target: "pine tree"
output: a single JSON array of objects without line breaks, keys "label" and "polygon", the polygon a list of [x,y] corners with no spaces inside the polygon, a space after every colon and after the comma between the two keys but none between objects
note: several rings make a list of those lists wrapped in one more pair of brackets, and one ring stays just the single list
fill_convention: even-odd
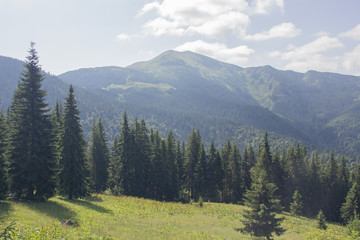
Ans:
[{"label": "pine tree", "polygon": [[192,199],[196,199],[196,187],[195,170],[197,163],[198,165],[199,157],[199,152],[201,141],[200,135],[198,129],[196,132],[193,128],[191,133],[190,135],[187,143],[186,152],[186,156],[185,169],[184,167],[185,173],[185,188],[190,194]]},{"label": "pine tree", "polygon": [[224,175],[223,177],[222,194],[222,201],[227,203],[231,202],[232,194],[231,181],[232,183],[232,167],[230,162],[231,146],[229,138],[226,143],[221,150],[221,155],[222,167]]},{"label": "pine tree", "polygon": [[133,184],[133,175],[134,171],[133,167],[134,149],[134,141],[133,137],[134,137],[131,133],[129,124],[126,111],[125,113],[124,111],[123,118],[123,122],[121,127],[120,142],[120,154],[121,170],[120,174],[122,186],[125,195],[133,195],[132,182]]},{"label": "pine tree", "polygon": [[6,168],[5,161],[6,135],[5,117],[1,111],[0,112],[0,200],[4,199],[8,190],[7,173]]},{"label": "pine tree", "polygon": [[318,228],[324,230],[328,229],[327,228],[326,222],[326,218],[322,210],[320,210],[316,218],[317,220]]},{"label": "pine tree", "polygon": [[199,159],[195,167],[195,190],[196,192],[195,199],[197,199],[201,196],[202,197],[208,197],[209,190],[208,181],[208,162],[207,157],[204,146],[203,141],[201,141],[199,151]]},{"label": "pine tree", "polygon": [[92,191],[99,193],[105,191],[107,186],[108,178],[109,154],[109,150],[107,144],[107,140],[103,123],[102,122],[100,117],[96,123],[93,119],[93,124],[91,130],[91,137],[89,146],[88,151],[88,159],[90,167],[91,178],[92,182]]},{"label": "pine tree", "polygon": [[134,155],[133,162],[134,175],[133,178],[133,184],[132,182],[134,192],[133,195],[138,196],[144,197],[148,197],[150,189],[149,188],[150,180],[149,176],[150,172],[150,157],[151,151],[149,139],[149,132],[147,128],[144,120],[139,121],[136,119],[132,129],[132,133],[134,141],[134,150],[133,157]]},{"label": "pine tree", "polygon": [[85,151],[86,143],[84,139],[82,127],[80,123],[80,111],[78,110],[72,85],[70,85],[68,94],[65,105],[64,114],[64,129],[62,139],[62,149],[60,165],[60,188],[61,192],[67,195],[69,200],[85,196],[89,194],[89,169],[86,160]]},{"label": "pine tree", "polygon": [[209,192],[209,199],[212,201],[218,201],[220,200],[218,194],[221,190],[223,179],[223,171],[221,163],[221,158],[219,152],[215,147],[213,141],[211,141],[208,151],[209,162],[208,165],[209,165],[208,170],[208,183],[210,187]]},{"label": "pine tree", "polygon": [[231,173],[231,182],[232,202],[234,203],[238,203],[242,202],[243,198],[243,195],[245,191],[244,188],[244,184],[242,176],[241,161],[241,157],[240,152],[235,142],[234,141],[232,148],[229,159],[230,159]]},{"label": "pine tree", "polygon": [[30,200],[45,200],[54,195],[56,186],[55,173],[56,162],[55,158],[54,139],[52,132],[52,125],[50,119],[49,111],[45,102],[46,91],[41,90],[41,84],[44,78],[42,74],[37,53],[34,46],[32,42],[25,65],[25,69],[15,91],[9,113],[9,146],[8,150],[9,156],[9,175],[11,191],[19,198]]},{"label": "pine tree", "polygon": [[109,165],[109,172],[108,185],[113,195],[121,195],[119,194],[123,193],[121,181],[121,167],[122,169],[121,160],[121,149],[120,140],[118,136],[116,136],[113,142],[111,149],[111,153]]},{"label": "pine tree", "polygon": [[276,189],[275,184],[270,182],[271,180],[270,170],[271,162],[271,154],[267,139],[267,134],[265,134],[264,139],[257,162],[252,172],[252,185],[250,190],[245,194],[245,204],[251,208],[251,210],[246,211],[244,216],[245,220],[242,221],[245,226],[242,230],[251,234],[257,237],[265,237],[270,240],[274,232],[278,236],[284,232],[284,230],[280,225],[284,218],[276,218],[276,212],[280,212],[280,201],[274,196]]},{"label": "pine tree", "polygon": [[360,190],[359,186],[356,181],[350,190],[347,195],[345,203],[342,205],[341,210],[341,215],[342,219],[346,222],[353,220],[356,216],[359,216],[360,212]]},{"label": "pine tree", "polygon": [[169,131],[166,140],[166,149],[165,164],[167,169],[167,173],[169,180],[168,179],[169,186],[168,184],[168,189],[166,192],[166,199],[174,201],[173,200],[177,199],[179,190],[178,175],[177,167],[176,162],[176,146],[175,138],[172,132],[173,131]]},{"label": "pine tree", "polygon": [[323,176],[322,171],[323,173],[323,167],[321,161],[317,152],[315,152],[311,155],[308,176],[308,181],[307,192],[308,190],[307,198],[305,206],[304,205],[306,215],[313,217],[318,213],[322,206],[321,206],[325,201],[324,197],[325,193],[324,190]]},{"label": "pine tree", "polygon": [[332,150],[326,169],[326,189],[327,193],[326,195],[327,203],[325,210],[325,214],[329,220],[334,221],[339,221],[340,217],[340,210],[343,199],[338,198],[341,194],[339,180],[339,167],[337,162],[335,158],[334,152]]},{"label": "pine tree", "polygon": [[256,177],[254,175],[251,189],[246,193],[245,198],[245,204],[252,209],[250,210],[246,210],[244,216],[245,220],[241,220],[245,226],[242,231],[249,233],[254,236],[259,237],[265,237],[270,240],[273,234],[274,233],[279,236],[285,231],[280,225],[284,218],[276,218],[276,212],[279,211],[280,207],[279,201],[274,197],[274,195],[276,188],[275,184],[268,182],[265,170],[260,170],[262,171],[256,173]]},{"label": "pine tree", "polygon": [[295,215],[301,215],[303,211],[303,202],[302,197],[298,190],[294,191],[293,200],[291,204],[290,205],[290,212]]}]

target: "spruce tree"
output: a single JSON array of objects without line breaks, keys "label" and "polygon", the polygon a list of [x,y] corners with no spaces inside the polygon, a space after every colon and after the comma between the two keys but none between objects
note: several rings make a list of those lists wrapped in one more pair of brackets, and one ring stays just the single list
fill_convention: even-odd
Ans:
[{"label": "spruce tree", "polygon": [[121,149],[120,140],[118,136],[116,136],[113,142],[111,149],[111,153],[109,167],[109,172],[108,185],[113,195],[119,195],[122,193],[121,174],[121,168],[122,168],[120,156],[121,156]]},{"label": "spruce tree", "polygon": [[203,141],[202,140],[200,145],[199,152],[199,159],[195,167],[195,186],[196,194],[195,199],[198,199],[200,196],[207,199],[208,197],[209,190],[208,181],[208,162],[207,157],[204,146]]},{"label": "spruce tree", "polygon": [[242,202],[243,198],[243,195],[245,191],[244,188],[244,184],[242,176],[241,161],[241,157],[240,152],[235,142],[234,141],[232,148],[229,158],[230,159],[231,173],[231,190],[232,194],[231,201],[234,203],[238,203]]},{"label": "spruce tree", "polygon": [[9,146],[8,151],[9,155],[9,175],[11,191],[16,194],[18,198],[30,200],[45,200],[54,195],[56,186],[55,173],[55,159],[54,138],[52,132],[52,125],[50,119],[49,111],[45,102],[46,91],[40,89],[44,76],[42,75],[37,52],[34,47],[36,45],[32,42],[25,65],[25,69],[22,75],[15,91],[9,113]]},{"label": "spruce tree", "polygon": [[133,164],[134,152],[134,137],[131,133],[131,131],[128,120],[126,111],[123,115],[123,122],[121,126],[120,143],[120,154],[121,170],[120,174],[122,186],[125,195],[134,195],[134,189],[132,188],[134,172]]},{"label": "spruce tree", "polygon": [[223,171],[221,163],[221,158],[219,152],[215,147],[213,141],[211,141],[208,151],[208,159],[209,157],[208,164],[209,165],[208,172],[208,183],[210,187],[209,192],[209,199],[212,201],[218,201],[220,200],[218,194],[221,190],[223,179]]},{"label": "spruce tree", "polygon": [[318,228],[324,230],[328,229],[327,228],[326,222],[326,218],[322,210],[320,210],[316,218],[317,220]]},{"label": "spruce tree", "polygon": [[345,203],[342,205],[341,210],[341,215],[342,219],[346,222],[353,220],[355,217],[360,215],[360,189],[359,185],[355,182],[350,190],[347,195]]},{"label": "spruce tree", "polygon": [[250,210],[246,210],[244,216],[245,220],[241,220],[245,226],[242,230],[256,237],[265,237],[271,240],[273,233],[279,236],[285,231],[280,225],[284,218],[277,218],[275,213],[281,210],[280,201],[275,196],[276,187],[274,183],[271,182],[270,168],[271,164],[271,154],[267,139],[267,134],[265,134],[263,142],[257,162],[252,171],[252,182],[251,189],[245,194],[245,204],[252,209]]},{"label": "spruce tree", "polygon": [[6,143],[5,141],[6,135],[5,117],[1,111],[0,112],[0,200],[4,199],[8,190],[7,174],[5,162],[5,155]]},{"label": "spruce tree", "polygon": [[177,199],[179,190],[178,175],[177,167],[176,162],[176,145],[175,138],[172,132],[173,131],[169,131],[166,140],[166,149],[165,164],[167,169],[168,181],[168,189],[166,192],[166,199],[174,201],[173,200]]},{"label": "spruce tree", "polygon": [[186,158],[184,170],[185,172],[185,188],[190,194],[192,199],[196,199],[196,187],[195,170],[197,163],[198,165],[199,157],[199,152],[201,141],[200,135],[198,129],[196,132],[193,128],[191,133],[187,142],[186,153]]},{"label": "spruce tree", "polygon": [[107,144],[107,140],[103,123],[102,122],[100,117],[96,123],[93,119],[93,124],[91,130],[91,137],[89,146],[88,151],[88,159],[90,167],[91,178],[92,184],[92,191],[99,193],[105,191],[107,186],[108,178],[109,154],[109,150]]},{"label": "spruce tree", "polygon": [[295,215],[301,215],[303,211],[303,202],[302,197],[298,190],[294,191],[293,200],[291,204],[290,205],[290,212]]},{"label": "spruce tree", "polygon": [[227,203],[231,202],[232,198],[232,189],[231,185],[232,179],[232,168],[230,160],[230,155],[232,150],[230,140],[228,139],[226,144],[225,144],[221,150],[221,155],[222,167],[224,175],[223,177],[222,194],[222,201]]},{"label": "spruce tree", "polygon": [[149,139],[149,132],[146,125],[145,120],[142,119],[140,122],[136,118],[133,128],[134,134],[133,132],[135,145],[134,148],[135,149],[134,156],[134,181],[133,185],[137,192],[133,194],[137,196],[148,197],[149,193],[150,178],[149,173],[150,175],[150,161],[151,149]]},{"label": "spruce tree", "polygon": [[326,187],[327,195],[326,193],[327,204],[324,212],[328,219],[332,221],[339,221],[340,217],[340,209],[343,202],[342,196],[341,195],[340,182],[338,176],[339,178],[339,167],[337,161],[336,161],[334,152],[332,151],[330,155],[330,158],[327,164],[326,171]]},{"label": "spruce tree", "polygon": [[75,99],[73,86],[70,84],[68,95],[65,100],[66,100],[64,111],[64,128],[62,138],[62,149],[60,165],[60,191],[68,196],[68,200],[85,196],[89,194],[89,171],[86,159],[85,151],[86,143],[83,136],[83,131],[80,122],[80,112],[77,107],[77,103]]}]

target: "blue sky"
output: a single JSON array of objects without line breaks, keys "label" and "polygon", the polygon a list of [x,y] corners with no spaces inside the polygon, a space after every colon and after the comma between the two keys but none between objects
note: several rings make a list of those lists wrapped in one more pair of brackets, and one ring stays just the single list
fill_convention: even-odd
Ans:
[{"label": "blue sky", "polygon": [[175,0],[0,0],[0,55],[21,59],[25,59],[30,41],[36,42],[41,64],[44,70],[57,75],[77,68],[104,66],[126,66],[138,61],[148,60],[170,49],[181,51],[189,50],[244,67],[271,65],[279,69],[303,72],[310,70],[360,75],[360,0]]}]

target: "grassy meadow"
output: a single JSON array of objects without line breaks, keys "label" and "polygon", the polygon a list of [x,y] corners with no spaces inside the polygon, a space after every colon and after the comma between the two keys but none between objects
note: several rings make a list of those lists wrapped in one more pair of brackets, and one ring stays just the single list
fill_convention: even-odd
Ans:
[{"label": "grassy meadow", "polygon": [[[163,202],[137,198],[121,196],[95,195],[87,199],[70,201],[60,197],[53,198],[46,202],[41,203],[35,202],[9,201],[0,201],[0,232],[14,220],[16,219],[14,239],[258,239],[244,234],[236,230],[243,226],[241,221],[245,207],[231,204],[205,203],[202,208],[196,204],[187,204]],[[284,213],[285,219],[282,225],[286,230],[285,234],[274,239],[294,240],[299,239],[352,239],[347,236],[347,227],[328,223],[327,231],[316,229],[316,220],[299,217],[294,217]],[[65,226],[60,223],[64,219],[69,219],[80,224],[77,226]]]}]

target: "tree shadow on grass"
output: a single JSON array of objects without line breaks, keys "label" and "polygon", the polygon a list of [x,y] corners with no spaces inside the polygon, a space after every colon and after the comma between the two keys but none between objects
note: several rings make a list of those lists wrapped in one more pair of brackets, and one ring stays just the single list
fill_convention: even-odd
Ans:
[{"label": "tree shadow on grass", "polygon": [[11,204],[9,202],[1,201],[0,202],[0,221],[3,220],[9,216],[11,208]]},{"label": "tree shadow on grass", "polygon": [[88,208],[88,209],[96,211],[100,213],[104,213],[113,215],[113,212],[110,210],[98,205],[94,204],[87,200],[77,199],[69,200],[65,198],[62,198],[63,201],[65,201],[81,206]]},{"label": "tree shadow on grass", "polygon": [[60,221],[64,219],[73,219],[76,215],[76,213],[70,209],[56,202],[49,200],[45,202],[22,202],[22,205],[23,204],[29,208],[42,214],[44,214],[52,218],[60,220]]}]

